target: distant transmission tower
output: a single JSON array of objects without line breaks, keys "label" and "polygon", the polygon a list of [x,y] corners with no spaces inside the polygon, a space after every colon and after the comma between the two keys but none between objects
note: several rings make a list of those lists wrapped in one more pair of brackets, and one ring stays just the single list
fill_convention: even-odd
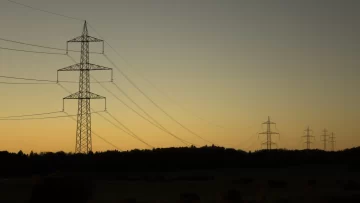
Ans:
[{"label": "distant transmission tower", "polygon": [[305,130],[306,134],[305,136],[302,136],[306,138],[306,143],[305,141],[306,145],[306,149],[308,149],[308,151],[311,147],[311,139],[315,137],[312,135],[313,132],[309,127]]},{"label": "distant transmission tower", "polygon": [[335,140],[334,133],[332,133],[330,137],[328,138],[330,138],[329,142],[331,143],[331,150],[334,151],[335,149],[335,145],[336,141]]},{"label": "distant transmission tower", "polygon": [[327,130],[325,128],[323,131],[324,134],[320,136],[324,138],[322,140],[324,143],[324,151],[326,151],[326,148],[327,144],[326,146],[328,139],[327,141],[327,137],[330,135],[327,134]]},{"label": "distant transmission tower", "polygon": [[64,98],[63,97],[63,101],[66,99],[77,99],[78,101],[77,127],[76,134],[76,142],[75,153],[89,153],[92,149],[91,126],[91,118],[90,103],[90,99],[105,99],[105,111],[106,109],[106,98],[102,96],[90,92],[90,71],[97,70],[113,70],[110,68],[108,68],[89,63],[89,42],[103,42],[103,48],[102,52],[104,53],[104,44],[103,40],[92,37],[88,35],[87,22],[85,21],[83,28],[82,35],[71,40],[67,42],[67,55],[68,53],[68,43],[76,42],[81,44],[81,52],[80,63],[64,68],[58,70],[58,75],[60,71],[80,71],[79,82],[79,91]]},{"label": "distant transmission tower", "polygon": [[266,124],[267,126],[267,131],[260,133],[258,134],[263,134],[267,136],[267,141],[263,143],[262,144],[262,145],[266,145],[267,146],[267,150],[271,150],[272,149],[272,145],[276,145],[277,147],[277,144],[273,142],[272,141],[272,135],[274,134],[278,134],[278,135],[280,134],[276,132],[272,132],[271,129],[271,125],[273,124],[275,125],[276,123],[270,121],[270,117],[268,117],[268,121],[267,121],[261,124]]}]

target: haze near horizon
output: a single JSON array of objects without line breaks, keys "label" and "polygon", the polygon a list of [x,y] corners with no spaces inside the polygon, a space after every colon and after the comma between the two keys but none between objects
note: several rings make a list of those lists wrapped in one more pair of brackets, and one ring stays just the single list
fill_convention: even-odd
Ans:
[{"label": "haze near horizon", "polygon": [[[130,1],[106,0],[102,1],[84,0],[74,1],[17,0],[17,2],[64,15],[87,20],[93,29],[89,27],[89,35],[105,40],[122,55],[122,59],[109,47],[105,45],[105,54],[145,92],[165,110],[184,125],[208,140],[220,146],[251,150],[259,149],[263,138],[258,140],[256,133],[266,130],[260,126],[270,116],[277,126],[274,130],[280,132],[281,138],[274,137],[280,148],[303,149],[301,136],[308,125],[315,132],[314,148],[323,148],[319,138],[324,128],[335,133],[337,142],[336,150],[360,145],[358,118],[360,97],[356,90],[358,86],[360,42],[359,15],[360,2],[356,1],[248,1],[242,0],[206,1],[174,0]],[[3,0],[0,9],[0,38],[53,47],[66,48],[66,41],[81,35],[83,22],[45,13]],[[16,151],[74,151],[76,123],[67,117],[58,119],[15,121],[0,120],[0,150]],[[62,111],[62,98],[69,95],[56,84],[44,85],[16,85],[0,84],[1,97],[0,104],[2,108],[0,117],[56,111]],[[75,64],[66,56],[16,52],[0,48],[0,75],[56,80],[56,70]],[[98,84],[92,82],[90,91],[107,97],[107,110],[147,142],[156,147],[184,146],[181,142],[149,124],[118,101]],[[145,98],[118,72],[114,70],[114,82],[119,86],[134,100],[169,130],[183,139],[201,146],[207,143],[188,132],[172,121]],[[120,131],[97,115],[92,115],[92,129],[104,138],[124,150],[136,148],[147,148],[144,144]],[[89,62],[116,69],[103,55],[91,54]],[[93,151],[113,150],[112,146],[93,135]],[[49,50],[16,44],[0,40],[0,47],[41,51]],[[132,107],[138,109],[109,82],[103,84]],[[76,115],[77,101],[65,101],[66,112]],[[78,81],[78,73],[60,73],[61,80]],[[109,73],[93,72],[92,76],[101,81],[109,81]],[[93,100],[92,107],[96,110],[103,111],[103,101]],[[78,90],[77,84],[63,83],[72,93]],[[150,85],[143,77],[169,96],[173,102]],[[90,44],[91,51],[101,51],[101,46]],[[80,44],[71,44],[69,48],[80,50]],[[2,82],[26,82],[1,78]],[[70,53],[78,63],[80,54]]]}]

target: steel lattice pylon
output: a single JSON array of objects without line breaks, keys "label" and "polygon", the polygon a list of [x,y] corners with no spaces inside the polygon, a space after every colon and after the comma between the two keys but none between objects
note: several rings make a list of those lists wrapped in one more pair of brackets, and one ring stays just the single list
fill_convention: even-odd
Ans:
[{"label": "steel lattice pylon", "polygon": [[[110,68],[108,68],[89,63],[89,42],[100,42],[105,43],[101,40],[88,35],[87,22],[85,21],[83,29],[82,35],[73,39],[68,41],[67,44],[73,42],[77,42],[81,43],[81,52],[80,63],[64,68],[57,70],[60,71],[80,71],[79,82],[79,91],[62,99],[77,99],[78,101],[77,127],[76,132],[76,142],[75,153],[89,153],[92,149],[91,126],[91,115],[90,100],[93,99],[106,99],[106,98],[96,94],[90,92],[90,71],[95,70],[113,70]],[[106,102],[105,104],[105,110],[106,108]]]},{"label": "steel lattice pylon", "polygon": [[327,145],[326,145],[328,141],[327,138],[329,135],[326,133],[328,132],[325,128],[323,131],[324,134],[320,136],[323,137],[323,138],[324,139],[320,140],[324,142],[324,151],[326,151],[326,149]]},{"label": "steel lattice pylon", "polygon": [[306,138],[306,143],[305,141],[306,145],[306,149],[309,150],[311,146],[312,142],[311,141],[312,137],[313,139],[315,138],[312,134],[313,131],[309,128],[311,127],[309,127],[305,130],[306,134],[307,135],[302,136]]},{"label": "steel lattice pylon", "polygon": [[262,124],[266,124],[267,126],[267,131],[259,133],[259,135],[266,135],[267,140],[265,141],[267,142],[262,143],[262,145],[266,145],[267,150],[271,150],[272,149],[272,145],[276,145],[277,147],[277,144],[273,142],[272,141],[272,135],[275,134],[280,135],[279,133],[271,131],[271,125],[273,124],[275,125],[276,123],[270,121],[270,117],[268,117],[268,121],[267,121]]},{"label": "steel lattice pylon", "polygon": [[335,143],[336,143],[334,134],[333,132],[329,138],[330,138],[330,141],[329,141],[331,144],[331,151],[334,151],[335,149]]}]

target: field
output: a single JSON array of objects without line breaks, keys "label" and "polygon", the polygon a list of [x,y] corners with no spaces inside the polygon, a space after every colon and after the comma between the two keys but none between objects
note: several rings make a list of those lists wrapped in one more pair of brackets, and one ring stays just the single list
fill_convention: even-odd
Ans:
[{"label": "field", "polygon": [[[145,202],[207,202],[211,203],[222,202],[340,202],[359,202],[354,200],[349,200],[360,196],[360,173],[355,171],[350,171],[345,167],[324,167],[315,165],[304,168],[258,169],[227,169],[207,171],[192,171],[161,173],[126,173],[99,178],[99,176],[93,179],[92,196],[88,202],[96,203]],[[29,202],[32,192],[34,182],[34,178],[15,178],[1,180],[0,189],[0,202],[18,203],[23,202]],[[66,192],[57,191],[61,195],[69,196],[69,202],[71,202],[70,194]]]}]

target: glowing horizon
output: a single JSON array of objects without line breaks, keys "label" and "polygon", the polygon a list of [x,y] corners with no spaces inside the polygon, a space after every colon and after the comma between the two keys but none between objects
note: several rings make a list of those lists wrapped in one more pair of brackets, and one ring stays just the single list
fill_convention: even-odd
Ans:
[{"label": "glowing horizon", "polygon": [[[359,3],[331,1],[325,4],[298,1],[294,3],[284,1],[280,3],[236,1],[169,1],[155,0],[150,2],[142,0],[134,1],[86,1],[86,10],[82,7],[85,3],[72,4],[69,0],[53,3],[43,0],[31,2],[17,0],[17,2],[69,16],[84,19],[120,53],[121,58],[106,45],[105,54],[139,86],[142,90],[171,115],[187,127],[218,146],[248,150],[259,149],[264,139],[258,139],[257,132],[263,131],[260,124],[266,121],[268,116],[276,123],[281,135],[280,140],[273,136],[280,148],[302,149],[301,138],[308,125],[314,132],[315,140],[312,148],[323,148],[319,138],[324,128],[335,133],[337,142],[336,149],[350,148],[360,145],[358,118],[360,96],[357,91],[360,64],[358,59],[360,29],[357,25]],[[83,22],[41,12],[5,1],[0,7],[1,27],[0,38],[53,47],[65,48],[66,41],[80,35]],[[27,153],[31,151],[74,151],[76,123],[68,118],[44,120],[18,121],[0,120],[0,151],[6,150],[14,152],[21,150]],[[56,84],[42,85],[16,85],[0,84],[2,110],[0,117],[56,111],[62,111],[62,99],[69,94]],[[16,52],[0,49],[0,75],[56,80],[56,70],[75,63],[66,56]],[[181,142],[153,126],[124,106],[98,84],[92,82],[90,91],[107,97],[107,110],[143,139],[155,147],[185,146]],[[191,134],[166,116],[127,82],[103,55],[92,54],[89,62],[114,68],[114,81],[134,100],[172,133],[185,140],[200,146],[211,145]],[[127,135],[97,115],[92,115],[92,129],[101,136],[123,150],[138,148],[143,149],[146,145]],[[93,135],[93,151],[111,150],[115,148]],[[49,50],[16,44],[0,40],[0,47],[41,51]],[[110,83],[103,83],[116,95],[134,109],[144,114]],[[66,113],[76,114],[77,101],[66,101]],[[77,81],[78,73],[61,73],[61,80]],[[110,73],[91,73],[100,81],[109,81]],[[104,110],[103,101],[93,100],[91,106],[97,110]],[[63,83],[72,93],[78,90],[77,84]],[[90,51],[100,51],[102,46],[90,44]],[[21,82],[25,81],[0,78],[3,82]],[[89,27],[89,35],[99,37],[97,33]],[[79,61],[79,53],[70,53],[75,60]],[[71,49],[80,50],[79,44],[71,44]],[[146,80],[150,80],[157,88],[152,87]],[[169,96],[170,100],[157,89]]]}]

